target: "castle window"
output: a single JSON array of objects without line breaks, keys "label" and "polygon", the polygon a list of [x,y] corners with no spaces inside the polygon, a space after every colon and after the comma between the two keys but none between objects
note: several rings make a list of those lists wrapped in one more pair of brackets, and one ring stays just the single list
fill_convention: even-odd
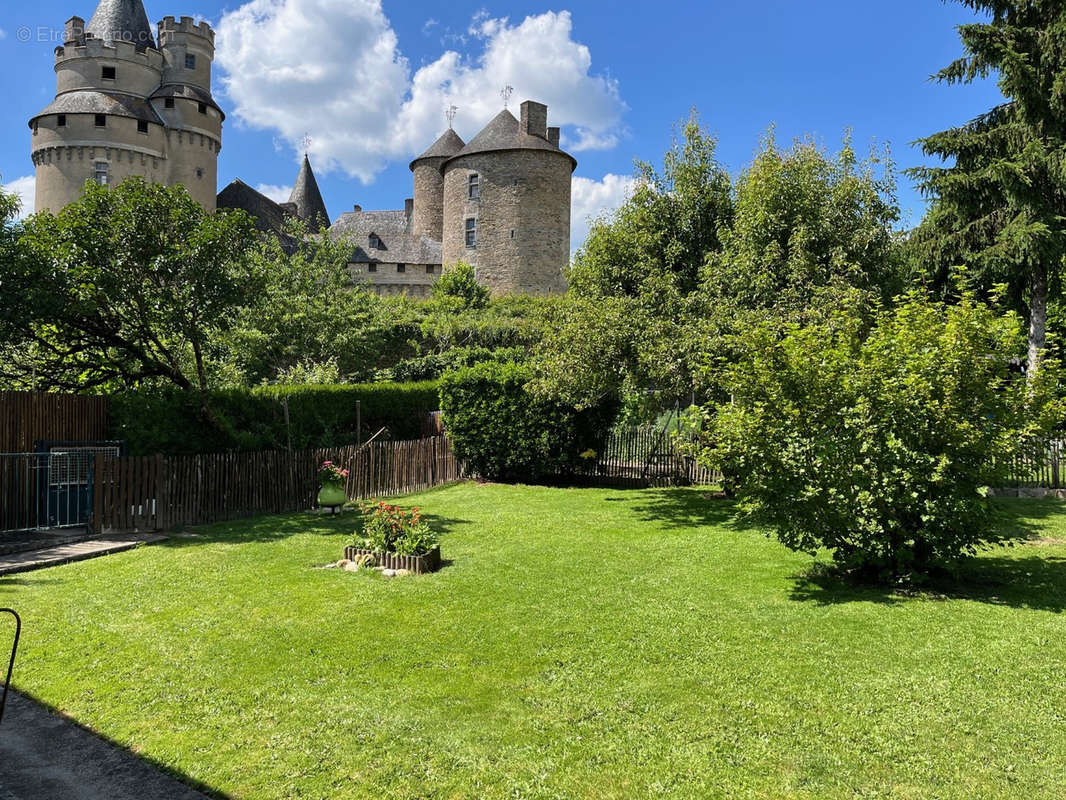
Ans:
[{"label": "castle window", "polygon": [[198,107],[199,113],[202,114],[207,114],[207,105],[204,103],[200,103]]},{"label": "castle window", "polygon": [[194,70],[196,67],[196,56],[193,54],[186,54],[185,59],[185,68],[188,70]]},{"label": "castle window", "polygon": [[397,273],[405,273],[406,269],[406,264],[401,263],[397,263]]},{"label": "castle window", "polygon": [[368,238],[368,244],[371,249],[382,249],[382,242],[380,238],[375,234],[371,233]]},{"label": "castle window", "polygon": [[480,200],[480,194],[479,175],[475,174],[471,174],[468,179],[468,195],[470,200]]},{"label": "castle window", "polygon": [[434,265],[427,265],[426,268],[426,273],[431,275],[435,273],[435,269]]},{"label": "castle window", "polygon": [[197,168],[196,170],[196,174],[197,178],[201,178],[201,180],[204,176],[204,172],[203,168]]},{"label": "castle window", "polygon": [[465,243],[467,248],[476,248],[477,236],[476,218],[468,218],[465,222]]},{"label": "castle window", "polygon": [[95,162],[95,168],[94,179],[97,184],[103,186],[109,185],[109,166],[108,162]]},{"label": "castle window", "polygon": [[139,133],[144,134],[148,133],[148,121],[139,120],[137,123],[137,129]]},{"label": "castle window", "polygon": [[61,114],[57,116],[57,127],[66,127],[67,123],[67,119],[65,114]]},{"label": "castle window", "polygon": [[175,109],[175,99],[172,97],[168,97],[164,99],[164,107],[167,109]]},{"label": "castle window", "polygon": [[372,263],[368,264],[368,272],[371,273],[376,273],[377,271],[377,264],[375,263]]},{"label": "castle window", "polygon": [[106,115],[102,114],[96,114],[94,122],[96,127],[103,128],[101,127],[106,127]]},{"label": "castle window", "polygon": [[115,80],[117,74],[116,67],[110,66],[103,66],[102,69],[102,80]]},{"label": "castle window", "polygon": [[37,136],[39,128],[39,123],[35,121],[33,124],[33,135]]},{"label": "castle window", "polygon": [[512,240],[515,239],[516,233],[515,229],[511,229],[510,232],[510,237]]}]

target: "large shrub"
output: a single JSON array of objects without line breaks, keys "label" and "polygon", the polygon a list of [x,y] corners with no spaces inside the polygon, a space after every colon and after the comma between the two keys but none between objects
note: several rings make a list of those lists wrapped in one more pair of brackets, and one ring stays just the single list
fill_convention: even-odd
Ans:
[{"label": "large shrub", "polygon": [[733,478],[743,508],[774,527],[781,541],[791,548],[811,553],[826,546],[841,567],[884,579],[921,575],[999,539],[984,487],[1002,485],[1003,471],[1027,440],[1040,435],[1062,414],[1061,404],[1050,399],[1055,376],[1052,364],[1028,383],[1010,369],[1011,360],[1022,352],[1024,340],[1017,315],[1002,316],[970,297],[948,308],[912,294],[894,311],[880,313],[868,335],[858,314],[840,312],[807,327],[782,330],[767,322],[746,335],[743,358],[727,374],[733,402],[710,416],[702,456]]},{"label": "large shrub", "polygon": [[508,481],[534,481],[568,474],[581,460],[581,454],[591,450],[600,450],[614,415],[614,407],[602,405],[580,411],[561,403],[535,396],[526,389],[533,374],[527,365],[486,362],[448,373],[440,381],[440,403],[445,425],[458,457],[473,472],[487,478]]},{"label": "large shrub", "polygon": [[363,438],[386,426],[392,439],[418,438],[424,413],[438,409],[436,382],[322,386],[285,385],[214,391],[208,396],[213,419],[205,420],[197,397],[185,392],[168,389],[144,390],[113,395],[111,408],[112,436],[125,440],[131,454],[167,453],[171,454],[241,450],[275,449],[289,446],[298,449],[355,443],[357,436],[357,400],[361,405],[360,412]]}]

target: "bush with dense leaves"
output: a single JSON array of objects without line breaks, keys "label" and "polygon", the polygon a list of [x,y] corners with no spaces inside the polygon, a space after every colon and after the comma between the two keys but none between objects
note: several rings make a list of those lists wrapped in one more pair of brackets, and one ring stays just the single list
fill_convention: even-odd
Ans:
[{"label": "bush with dense leaves", "polygon": [[[113,395],[111,405],[112,437],[125,440],[132,454],[169,454],[286,448],[290,441],[294,449],[353,444],[357,439],[356,402],[360,402],[363,439],[385,426],[393,439],[417,438],[421,433],[424,414],[438,409],[436,382],[319,386],[287,385],[213,391],[208,400],[215,420],[204,421],[196,395],[171,389],[140,390]],[[285,403],[288,407],[288,427],[285,418]]]},{"label": "bush with dense leaves", "polygon": [[911,294],[895,310],[880,312],[871,331],[854,312],[838,312],[806,327],[761,324],[746,333],[742,358],[727,374],[734,402],[709,414],[701,457],[733,478],[742,508],[773,527],[787,547],[812,554],[825,546],[842,569],[880,580],[907,579],[947,566],[1000,538],[985,487],[1003,485],[1005,468],[1027,442],[1042,435],[1062,416],[1062,404],[1052,399],[1057,377],[1052,362],[1028,382],[1010,369],[1011,360],[1023,352],[1024,338],[1017,315],[1001,315],[969,296],[956,306],[943,306]]},{"label": "bush with dense leaves", "polygon": [[617,409],[614,405],[604,404],[579,411],[567,405],[532,395],[526,388],[533,375],[527,365],[486,362],[445,374],[440,383],[441,409],[448,434],[452,439],[457,457],[473,472],[485,478],[508,481],[533,481],[566,476],[581,462],[581,453],[591,450],[600,451]]}]

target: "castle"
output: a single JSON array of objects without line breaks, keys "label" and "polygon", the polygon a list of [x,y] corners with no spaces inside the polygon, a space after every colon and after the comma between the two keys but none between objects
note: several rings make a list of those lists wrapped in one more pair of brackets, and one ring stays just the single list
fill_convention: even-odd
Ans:
[{"label": "castle", "polygon": [[530,100],[521,104],[520,119],[505,108],[467,144],[450,128],[411,164],[414,192],[401,211],[364,211],[358,206],[331,222],[309,160],[305,157],[288,203],[277,203],[238,179],[217,194],[217,158],[221,151],[223,112],[210,95],[215,32],[205,23],[167,17],[158,24],[158,46],[141,0],[102,0],[87,26],[79,16],[67,21],[64,45],[56,49],[57,94],[54,102],[29,121],[33,134],[32,156],[36,169],[36,211],[56,211],[79,198],[86,179],[112,186],[133,175],[169,185],[182,184],[205,209],[240,208],[253,215],[260,230],[280,233],[287,219],[295,215],[308,222],[310,231],[352,244],[350,268],[354,280],[384,294],[427,295],[444,266],[464,261],[473,266],[478,280],[496,294],[515,292],[542,294],[564,291],[570,244],[571,179],[577,160],[560,148],[560,128],[548,127],[548,107]]}]

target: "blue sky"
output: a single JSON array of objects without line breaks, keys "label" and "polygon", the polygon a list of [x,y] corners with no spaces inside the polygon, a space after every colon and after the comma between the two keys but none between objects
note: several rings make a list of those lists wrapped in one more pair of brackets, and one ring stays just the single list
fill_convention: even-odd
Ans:
[{"label": "blue sky", "polygon": [[[803,0],[673,2],[660,4],[573,0],[563,5],[457,0],[448,4],[367,0],[166,0],[148,0],[145,5],[152,22],[166,15],[203,16],[219,31],[215,94],[228,115],[220,164],[219,189],[235,178],[281,196],[294,180],[304,134],[332,217],[359,203],[364,209],[399,208],[412,189],[407,163],[445,129],[444,108],[457,105],[456,129],[468,139],[502,107],[499,89],[514,85],[513,109],[526,97],[549,103],[549,116],[564,127],[564,140],[579,161],[574,191],[576,245],[586,216],[620,202],[635,158],[658,161],[670,139],[673,125],[696,106],[706,127],[719,136],[721,161],[734,172],[749,162],[767,126],[776,125],[778,142],[809,134],[835,149],[847,127],[861,151],[871,142],[889,143],[900,168],[924,163],[912,140],[971,118],[1001,99],[994,83],[948,88],[928,82],[929,75],[961,53],[954,26],[975,19],[962,5],[931,0]],[[4,78],[4,125],[0,126],[0,174],[6,184],[28,192],[32,168],[27,120],[55,95],[51,42],[38,29],[59,28],[71,15],[92,16],[94,1],[41,0],[6,8],[0,15],[0,64]],[[921,218],[923,202],[905,177],[899,195],[911,225]]]}]

